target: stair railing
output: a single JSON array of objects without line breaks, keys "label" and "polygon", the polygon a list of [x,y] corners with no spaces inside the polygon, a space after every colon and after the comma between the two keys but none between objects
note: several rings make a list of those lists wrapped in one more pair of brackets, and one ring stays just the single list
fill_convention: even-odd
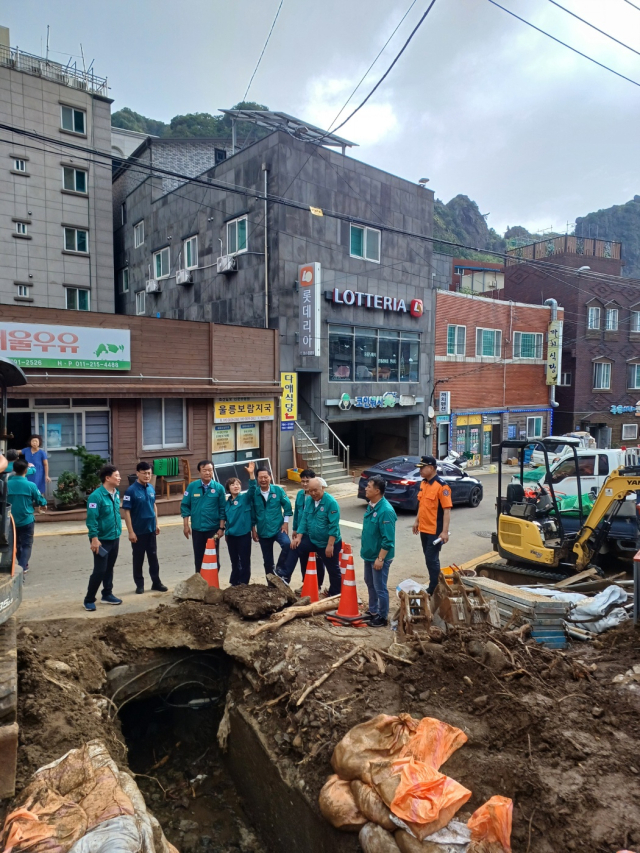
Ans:
[{"label": "stair railing", "polygon": [[[327,437],[327,446],[338,459],[345,469],[348,477],[350,474],[350,447],[343,442],[332,429],[328,423],[314,410],[305,398],[300,395],[299,399],[303,406],[301,407],[306,415],[308,411],[312,417],[309,417],[310,426],[313,430],[313,417],[325,428]],[[322,430],[318,430],[319,435]]]},{"label": "stair railing", "polygon": [[[311,467],[323,477],[323,451],[301,426],[298,422],[294,422],[294,434],[296,445],[296,452],[304,458],[307,467]],[[297,461],[293,461],[297,466]]]}]

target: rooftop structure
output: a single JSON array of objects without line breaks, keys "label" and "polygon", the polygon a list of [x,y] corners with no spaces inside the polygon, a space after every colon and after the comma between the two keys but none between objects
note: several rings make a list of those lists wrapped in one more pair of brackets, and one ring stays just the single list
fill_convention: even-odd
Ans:
[{"label": "rooftop structure", "polygon": [[221,109],[222,112],[230,117],[232,121],[232,129],[235,151],[235,124],[237,120],[251,122],[271,130],[282,130],[303,141],[314,142],[330,147],[340,147],[344,155],[346,147],[358,147],[355,143],[282,112],[276,112],[264,110],[245,110],[241,109],[235,110]]},{"label": "rooftop structure", "polygon": [[0,65],[9,68],[92,94],[108,97],[108,87],[107,78],[98,77],[90,70],[78,69],[76,63],[71,64],[71,59],[66,66],[56,62],[21,51],[18,47],[13,48],[0,42]]}]

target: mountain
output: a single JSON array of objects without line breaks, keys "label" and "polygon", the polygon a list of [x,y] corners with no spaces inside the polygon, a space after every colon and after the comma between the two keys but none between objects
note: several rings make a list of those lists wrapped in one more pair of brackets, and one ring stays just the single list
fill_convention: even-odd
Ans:
[{"label": "mountain", "polygon": [[[231,120],[226,114],[213,115],[206,113],[198,113],[174,116],[168,124],[164,122],[146,117],[126,107],[112,114],[111,122],[112,126],[126,129],[161,137],[185,138],[204,137],[218,139],[229,139],[231,135]],[[271,131],[248,122],[238,122],[236,128],[238,143],[245,143],[265,136]],[[253,102],[240,102],[231,109],[268,110],[266,106]]]},{"label": "mountain", "polygon": [[459,194],[446,203],[437,198],[434,203],[434,238],[477,247],[480,252],[452,247],[439,243],[434,243],[434,249],[445,254],[454,255],[459,257],[492,260],[493,256],[483,254],[481,250],[494,250],[503,253],[506,245],[505,240],[493,229],[487,226],[486,219],[480,212],[477,203],[465,195]]},{"label": "mountain", "polygon": [[640,278],[640,195],[635,195],[633,199],[621,205],[616,205],[590,213],[583,217],[576,217],[575,234],[580,237],[594,237],[622,242],[622,256],[625,263],[623,270],[623,276],[627,277]]}]

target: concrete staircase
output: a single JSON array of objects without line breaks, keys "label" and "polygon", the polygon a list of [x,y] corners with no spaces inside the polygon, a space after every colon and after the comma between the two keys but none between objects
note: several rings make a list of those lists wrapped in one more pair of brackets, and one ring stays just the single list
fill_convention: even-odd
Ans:
[{"label": "concrete staircase", "polygon": [[329,487],[343,483],[351,483],[352,479],[342,462],[325,443],[319,441],[318,437],[312,433],[311,428],[307,422],[299,418],[297,423],[301,429],[295,429],[296,450],[304,459],[307,467],[312,468],[317,474],[325,479]]}]

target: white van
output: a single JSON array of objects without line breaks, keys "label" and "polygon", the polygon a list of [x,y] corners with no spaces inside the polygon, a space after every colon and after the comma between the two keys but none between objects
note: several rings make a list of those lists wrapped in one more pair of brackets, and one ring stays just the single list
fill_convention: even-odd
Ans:
[{"label": "white van", "polygon": [[[548,452],[550,466],[560,460],[573,455],[572,446],[576,446],[576,450],[585,449],[594,450],[598,447],[594,438],[589,433],[581,431],[576,432],[564,434],[561,436],[549,436],[548,438],[558,440],[565,437],[568,439],[566,444],[558,445],[554,452]],[[530,462],[531,466],[544,466],[545,463],[543,450],[537,444],[531,455]]]},{"label": "white van", "polygon": [[[600,450],[582,449],[577,451],[581,490],[583,496],[595,488],[597,493],[609,474],[614,470],[626,464],[625,450],[619,449]],[[554,491],[558,498],[578,494],[577,487],[577,481],[573,451],[570,450],[571,455],[560,459],[550,466]],[[544,479],[545,472],[542,468],[535,471],[540,474],[538,480],[530,481],[531,485]],[[514,475],[511,482],[520,482],[519,477]]]}]

